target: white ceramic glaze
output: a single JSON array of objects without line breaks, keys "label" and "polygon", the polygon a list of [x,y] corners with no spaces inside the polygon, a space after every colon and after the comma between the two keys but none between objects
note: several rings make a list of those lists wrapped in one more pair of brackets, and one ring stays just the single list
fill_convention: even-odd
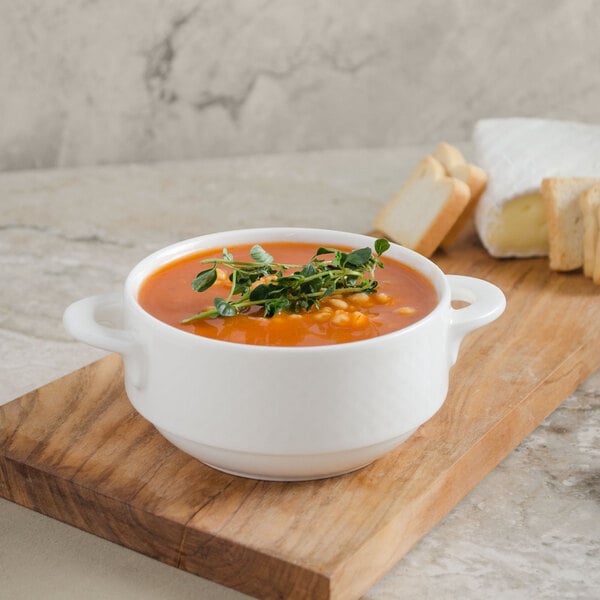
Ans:
[{"label": "white ceramic glaze", "polygon": [[[367,340],[335,345],[307,347],[272,347],[238,344],[201,337],[166,325],[143,310],[136,300],[139,287],[144,279],[162,265],[193,252],[246,243],[277,241],[296,241],[328,246],[373,247],[374,238],[357,234],[316,229],[268,228],[211,234],[174,244],[145,258],[129,273],[123,294],[90,297],[70,305],[64,315],[65,327],[74,338],[124,355],[126,392],[134,407],[177,447],[217,469],[248,477],[277,480],[315,479],[348,472],[366,465],[399,444],[436,413],[446,398],[450,368],[456,359],[460,342],[467,333],[496,319],[504,311],[505,297],[496,286],[471,277],[445,276],[433,262],[394,243],[386,254],[422,272],[434,284],[439,300],[435,309],[420,321],[404,329]],[[471,305],[458,310],[451,308],[451,300],[466,300]]]}]

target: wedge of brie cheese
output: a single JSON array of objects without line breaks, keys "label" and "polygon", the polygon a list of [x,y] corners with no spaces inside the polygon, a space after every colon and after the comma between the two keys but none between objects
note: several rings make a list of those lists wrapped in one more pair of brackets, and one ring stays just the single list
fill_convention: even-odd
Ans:
[{"label": "wedge of brie cheese", "polygon": [[483,244],[490,254],[497,257],[515,257],[544,256],[548,254],[548,236],[545,212],[540,193],[541,180],[546,177],[600,177],[600,126],[564,121],[522,118],[480,120],[475,126],[473,136],[475,163],[486,171],[488,176],[487,187],[480,200],[475,213],[475,222],[478,234]]}]

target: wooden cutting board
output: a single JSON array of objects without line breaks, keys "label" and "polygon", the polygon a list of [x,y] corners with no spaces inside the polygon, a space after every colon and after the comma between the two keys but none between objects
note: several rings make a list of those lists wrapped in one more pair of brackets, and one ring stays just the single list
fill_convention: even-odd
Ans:
[{"label": "wooden cutting board", "polygon": [[588,376],[600,366],[600,289],[580,274],[550,273],[545,259],[493,261],[471,238],[450,253],[434,257],[445,272],[483,277],[502,288],[508,299],[507,311],[499,320],[467,337],[452,373],[449,395],[442,409],[401,447],[356,473],[320,481],[295,483],[262,482],[230,476],[211,469],[174,448],[131,408],[123,389],[121,359],[114,354],[0,407],[0,496],[170,564],[260,598],[359,598]]}]

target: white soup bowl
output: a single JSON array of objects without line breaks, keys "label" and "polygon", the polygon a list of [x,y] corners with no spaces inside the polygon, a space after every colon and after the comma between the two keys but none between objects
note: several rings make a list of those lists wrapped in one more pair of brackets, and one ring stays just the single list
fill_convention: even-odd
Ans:
[{"label": "white soup bowl", "polygon": [[[385,255],[417,270],[431,281],[439,299],[432,313],[404,329],[362,341],[333,345],[302,347],[275,347],[239,344],[202,337],[165,324],[143,310],[137,300],[141,283],[161,266],[195,252],[250,243],[294,241],[320,246],[373,247],[374,238],[357,234],[316,229],[268,228],[210,234],[174,244],[145,257],[128,275],[123,293],[90,297],[72,304],[63,315],[66,329],[74,337],[94,346],[123,354],[126,392],[135,409],[174,445],[208,465],[235,475],[268,480],[306,480],[338,475],[365,466],[404,441],[439,410],[447,395],[450,368],[456,361],[459,346],[465,334],[496,319],[504,311],[505,297],[496,286],[476,278],[444,274],[431,260],[393,243]],[[453,309],[452,299],[471,303],[465,308]]]}]

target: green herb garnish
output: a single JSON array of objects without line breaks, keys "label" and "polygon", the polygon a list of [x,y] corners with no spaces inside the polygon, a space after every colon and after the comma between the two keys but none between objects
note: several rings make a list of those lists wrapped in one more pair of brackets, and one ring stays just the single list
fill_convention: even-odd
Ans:
[{"label": "green herb garnish", "polygon": [[[337,249],[320,247],[306,265],[300,265],[279,263],[259,245],[254,245],[249,253],[254,262],[237,261],[225,247],[222,258],[210,258],[202,260],[201,264],[213,264],[210,268],[200,272],[191,284],[194,291],[204,292],[218,280],[217,267],[222,266],[232,270],[230,276],[231,290],[227,298],[214,298],[214,307],[183,320],[182,323],[189,323],[198,319],[232,316],[249,311],[252,306],[261,306],[265,317],[269,318],[283,311],[295,313],[319,308],[319,301],[334,294],[375,293],[378,283],[374,278],[375,269],[384,265],[378,258],[391,247],[387,239],[376,239],[373,252],[367,247],[346,253]],[[324,255],[334,255],[330,260],[322,259]]]}]

